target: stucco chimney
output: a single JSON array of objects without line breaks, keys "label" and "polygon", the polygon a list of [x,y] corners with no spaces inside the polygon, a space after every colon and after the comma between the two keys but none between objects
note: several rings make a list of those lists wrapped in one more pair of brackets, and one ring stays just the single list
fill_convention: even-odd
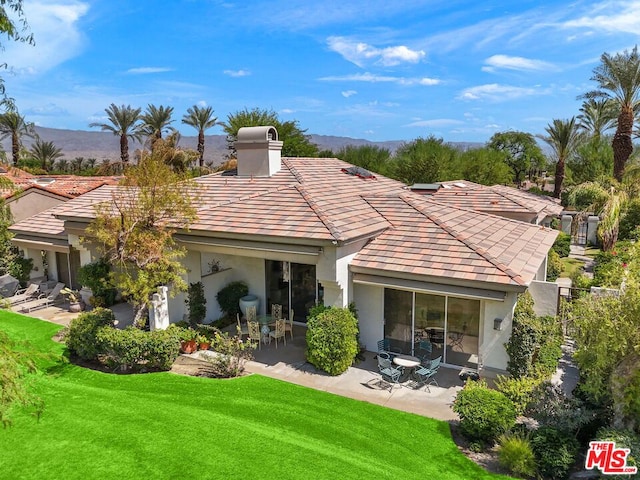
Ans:
[{"label": "stucco chimney", "polygon": [[256,127],[243,127],[239,129],[235,146],[237,154],[237,176],[271,177],[281,169],[281,153],[283,142],[279,141],[277,131],[273,126],[260,126]]}]

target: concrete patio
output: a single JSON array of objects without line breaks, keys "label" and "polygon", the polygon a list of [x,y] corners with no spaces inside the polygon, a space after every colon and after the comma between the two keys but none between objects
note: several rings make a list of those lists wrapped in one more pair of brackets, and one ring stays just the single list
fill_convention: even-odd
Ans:
[{"label": "concrete patio", "polygon": [[[286,345],[280,340],[277,349],[275,342],[264,344],[254,352],[254,359],[248,362],[246,366],[247,372],[265,376],[355,399],[442,420],[452,420],[458,418],[451,408],[454,398],[463,385],[458,376],[459,370],[441,367],[435,378],[438,384],[416,390],[406,385],[394,387],[390,390],[388,385],[381,384],[374,352],[365,352],[365,361],[360,361],[339,376],[330,376],[305,361],[306,327],[295,325],[293,339],[287,338]],[[79,314],[68,312],[68,304],[61,304],[30,312],[31,316],[65,326]],[[117,304],[112,309],[121,328],[131,324],[132,316],[131,306],[126,304]],[[200,352],[189,355],[181,355],[181,360],[192,364],[202,362],[199,357]]]}]

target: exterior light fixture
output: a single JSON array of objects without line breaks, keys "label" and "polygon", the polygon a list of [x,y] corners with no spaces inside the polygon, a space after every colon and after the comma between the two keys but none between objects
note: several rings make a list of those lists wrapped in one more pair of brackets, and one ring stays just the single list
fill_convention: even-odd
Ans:
[{"label": "exterior light fixture", "polygon": [[501,331],[502,329],[503,319],[501,318],[495,318],[494,321],[494,327],[493,325],[494,330]]}]

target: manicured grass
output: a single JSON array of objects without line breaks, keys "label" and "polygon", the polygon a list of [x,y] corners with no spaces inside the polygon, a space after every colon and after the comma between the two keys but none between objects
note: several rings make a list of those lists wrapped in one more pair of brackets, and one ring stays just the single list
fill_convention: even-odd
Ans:
[{"label": "manicured grass", "polygon": [[561,259],[563,267],[562,274],[561,272],[560,277],[571,278],[574,273],[575,272],[584,266],[584,262],[578,259],[573,258],[569,257],[565,257]]},{"label": "manicured grass", "polygon": [[[49,360],[47,373],[37,377],[36,388],[47,404],[40,422],[27,415],[16,415],[13,428],[0,430],[0,478],[23,479],[222,479],[474,479],[507,478],[488,474],[460,453],[451,439],[447,423],[389,409],[255,375],[229,380],[204,379],[164,373],[125,376],[100,373],[62,362]],[[15,338],[30,339],[35,350],[62,355],[63,348],[49,339],[60,327],[36,319],[0,311],[0,327]]]}]

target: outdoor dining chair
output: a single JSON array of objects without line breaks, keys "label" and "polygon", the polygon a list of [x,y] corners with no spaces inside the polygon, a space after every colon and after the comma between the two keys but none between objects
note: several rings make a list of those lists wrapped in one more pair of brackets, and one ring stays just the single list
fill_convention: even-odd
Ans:
[{"label": "outdoor dining chair", "polygon": [[378,350],[378,354],[383,353],[387,353],[391,360],[396,355],[402,353],[399,349],[391,346],[389,338],[384,338],[383,340],[379,340],[377,343]]},{"label": "outdoor dining chair", "polygon": [[286,342],[285,319],[280,319],[275,321],[275,330],[269,331],[269,342],[270,344],[273,337],[276,341],[276,349],[278,345],[278,339],[282,338],[286,347]]},{"label": "outdoor dining chair", "polygon": [[423,365],[431,360],[431,357],[433,349],[431,342],[425,340],[420,341],[418,346],[415,350],[415,356],[420,358],[421,362]]},{"label": "outdoor dining chair", "polygon": [[280,304],[272,304],[272,308],[271,312],[273,320],[275,321],[283,318],[282,315],[282,305]]},{"label": "outdoor dining chair", "polygon": [[414,371],[414,376],[418,378],[413,388],[418,389],[422,388],[425,385],[430,393],[429,385],[434,384],[438,387],[437,381],[433,378],[436,374],[438,369],[432,370],[422,366]]},{"label": "outdoor dining chair", "polygon": [[238,315],[237,313],[237,323],[238,333],[242,339],[243,336],[248,336],[249,334],[248,325],[244,324],[242,324],[239,313]]},{"label": "outdoor dining chair", "polygon": [[247,324],[248,333],[248,337],[250,341],[257,341],[259,350],[261,349],[262,337],[261,329],[260,328],[260,324],[256,321],[248,321]]},{"label": "outdoor dining chair", "polygon": [[381,380],[389,386],[389,390],[391,391],[394,385],[399,385],[400,377],[402,376],[403,370],[393,364],[389,355],[387,352],[379,352],[377,356],[379,372],[381,376]]},{"label": "outdoor dining chair", "polygon": [[292,340],[293,336],[293,328],[294,310],[290,308],[289,315],[289,320],[285,322],[285,334],[287,331],[290,333],[290,337]]},{"label": "outdoor dining chair", "polygon": [[255,306],[250,306],[246,308],[246,317],[248,322],[255,322],[257,319],[257,310]]}]

